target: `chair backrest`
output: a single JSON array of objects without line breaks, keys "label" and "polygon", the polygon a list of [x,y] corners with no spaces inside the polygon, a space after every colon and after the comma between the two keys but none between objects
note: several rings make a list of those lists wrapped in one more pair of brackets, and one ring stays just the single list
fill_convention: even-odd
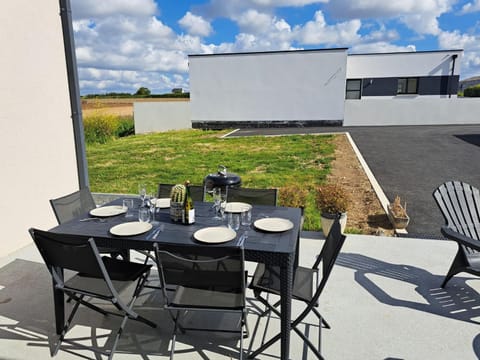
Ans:
[{"label": "chair backrest", "polygon": [[433,192],[433,196],[437,203],[440,209],[448,227],[461,234],[473,239],[480,240],[480,193],[478,189],[466,183],[458,181],[450,181],[441,185]]},{"label": "chair backrest", "polygon": [[322,270],[321,279],[317,288],[316,292],[313,297],[312,304],[315,304],[324,288],[332,270],[346,238],[346,236],[341,233],[340,213],[335,219],[330,231],[327,237],[320,253],[313,267],[314,268],[318,268],[319,263],[322,262]]},{"label": "chair backrest", "polygon": [[159,249],[159,245],[155,242],[154,246],[156,254],[157,265],[159,270],[161,287],[165,291],[167,285],[174,285],[198,289],[206,289],[215,291],[235,293],[245,293],[245,287],[244,254],[242,247],[203,247],[199,246],[194,248],[178,247],[169,247],[165,249]]},{"label": "chair backrest", "polygon": [[245,188],[241,187],[239,188],[229,188],[227,192],[227,202],[244,202],[253,205],[266,205],[277,206],[277,189],[265,189]]},{"label": "chair backrest", "polygon": [[[195,185],[190,185],[190,193],[193,201],[204,201],[204,188],[203,186]],[[158,187],[158,192],[157,194],[158,198],[170,198],[171,192],[171,190],[174,185],[175,184],[164,184],[160,183]]]},{"label": "chair backrest", "polygon": [[29,231],[42,257],[50,272],[52,272],[56,267],[70,270],[87,275],[91,277],[103,278],[104,274],[101,269],[98,260],[100,257],[96,255],[91,242],[96,247],[93,239],[83,236],[65,235],[31,228]]},{"label": "chair backrest", "polygon": [[55,199],[51,199],[50,203],[55,214],[57,220],[59,224],[72,220],[72,219],[88,212],[96,207],[96,205],[89,188],[83,188],[78,191],[72,193]]}]

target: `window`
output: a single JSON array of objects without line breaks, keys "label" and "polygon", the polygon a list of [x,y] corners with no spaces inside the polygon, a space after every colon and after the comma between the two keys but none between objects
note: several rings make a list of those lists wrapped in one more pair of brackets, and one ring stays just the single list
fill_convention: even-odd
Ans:
[{"label": "window", "polygon": [[362,80],[360,79],[347,79],[346,86],[346,93],[345,98],[348,99],[360,99],[361,97]]},{"label": "window", "polygon": [[397,94],[417,94],[418,92],[418,78],[399,78],[398,81],[397,90]]}]

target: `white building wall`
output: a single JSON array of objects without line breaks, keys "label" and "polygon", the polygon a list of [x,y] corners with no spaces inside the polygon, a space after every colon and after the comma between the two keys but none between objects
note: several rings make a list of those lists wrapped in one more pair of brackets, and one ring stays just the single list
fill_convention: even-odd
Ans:
[{"label": "white building wall", "polygon": [[192,127],[191,118],[190,105],[190,101],[167,101],[163,102],[134,102],[134,114],[135,132],[136,134],[180,129],[187,129]]},{"label": "white building wall", "polygon": [[437,99],[420,97],[416,99],[379,99],[345,100],[345,111],[344,126],[380,126],[403,125],[448,125],[471,124],[480,124],[480,99],[474,98],[465,98]]},{"label": "white building wall", "polygon": [[189,56],[190,91],[191,111],[192,121],[285,121],[334,120],[343,120],[346,66],[347,58],[345,49],[332,49],[334,50],[236,54],[196,56]]},{"label": "white building wall", "polygon": [[1,198],[0,217],[2,221],[2,241],[0,241],[0,257],[5,255],[28,244],[32,241],[28,233],[30,227],[49,229],[57,223],[49,204],[49,199],[78,189],[78,182],[72,122],[70,115],[70,109],[65,58],[58,1],[41,1],[17,0],[0,2],[0,44],[2,44],[2,54],[0,58],[0,163],[3,171],[0,178]]},{"label": "white building wall", "polygon": [[461,50],[453,50],[449,51],[417,52],[406,53],[350,54],[347,59],[347,67],[346,78],[394,77],[438,76],[446,76],[451,75],[452,65],[452,55],[458,55],[455,64],[454,75],[459,75],[463,53]]}]

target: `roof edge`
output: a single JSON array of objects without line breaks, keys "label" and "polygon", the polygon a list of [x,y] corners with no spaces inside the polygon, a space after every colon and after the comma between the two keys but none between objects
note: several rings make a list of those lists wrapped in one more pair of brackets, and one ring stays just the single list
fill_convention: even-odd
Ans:
[{"label": "roof edge", "polygon": [[316,49],[310,49],[288,50],[262,51],[240,52],[217,53],[205,54],[189,54],[188,57],[198,57],[219,56],[224,56],[247,55],[267,54],[288,53],[296,53],[317,52],[321,52],[342,51],[346,51],[349,49],[345,47],[346,48],[338,48]]},{"label": "roof edge", "polygon": [[464,49],[450,49],[448,50],[435,50],[415,51],[408,51],[390,52],[386,52],[366,53],[349,53],[348,56],[361,56],[380,55],[385,55],[406,54],[411,54],[432,53],[443,53],[460,52],[464,52]]}]

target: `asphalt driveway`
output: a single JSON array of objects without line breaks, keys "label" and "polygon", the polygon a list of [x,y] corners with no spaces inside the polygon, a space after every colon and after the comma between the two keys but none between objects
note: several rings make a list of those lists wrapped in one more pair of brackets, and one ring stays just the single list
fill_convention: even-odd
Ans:
[{"label": "asphalt driveway", "polygon": [[407,207],[411,220],[407,230],[410,236],[432,238],[441,238],[440,227],[444,221],[432,196],[434,189],[443,182],[450,180],[460,180],[480,188],[480,125],[452,125],[450,126],[400,126],[378,127],[343,127],[260,129],[243,129],[234,134],[238,136],[259,135],[275,135],[290,133],[349,132],[386,195],[391,200],[398,195],[407,202]]}]

